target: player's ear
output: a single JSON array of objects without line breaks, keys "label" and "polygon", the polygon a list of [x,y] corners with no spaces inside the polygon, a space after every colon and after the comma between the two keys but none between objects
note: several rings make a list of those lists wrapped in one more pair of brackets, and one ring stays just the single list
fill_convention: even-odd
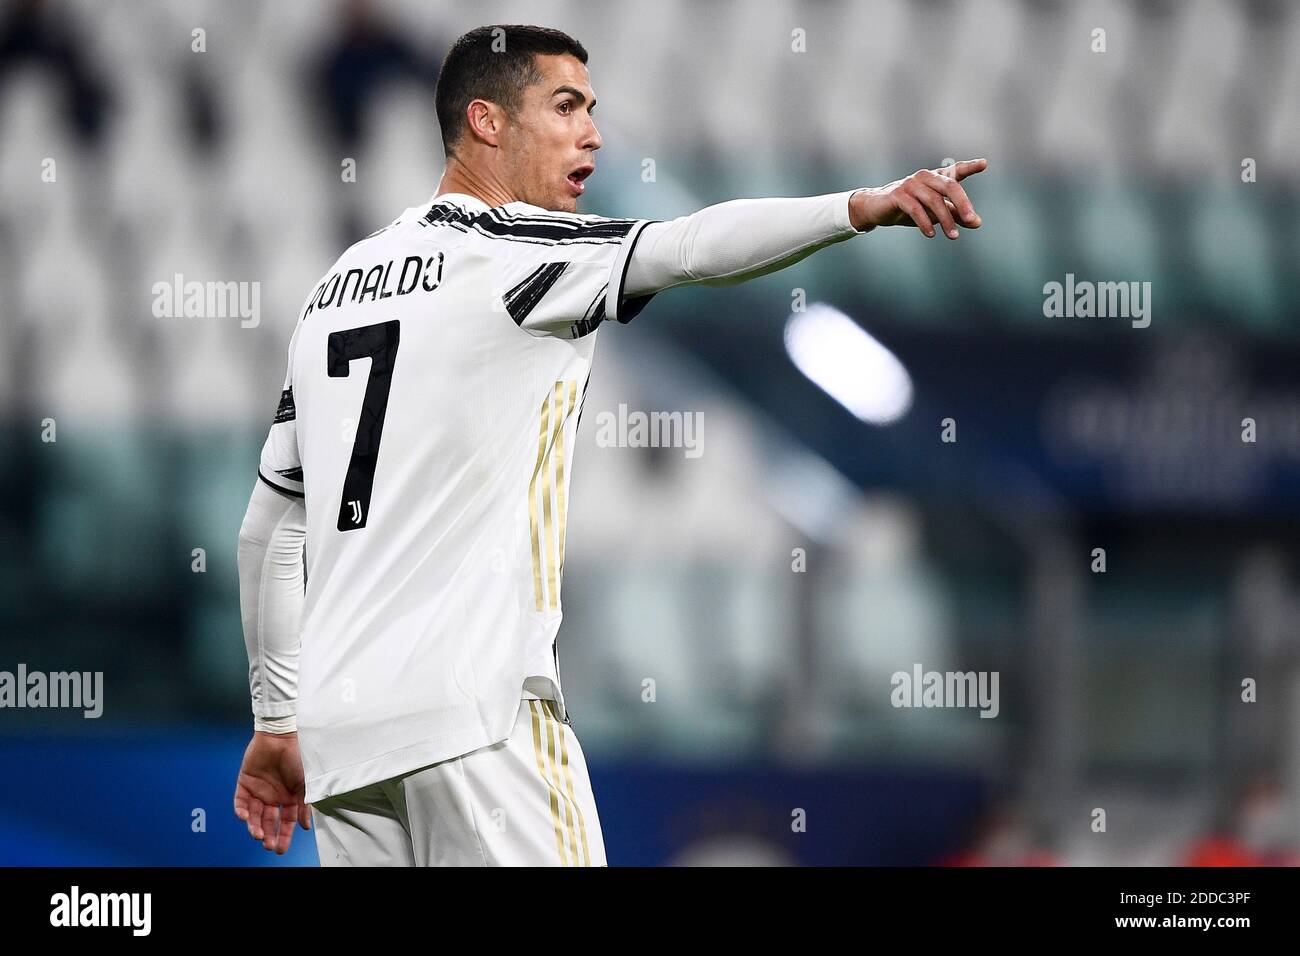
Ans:
[{"label": "player's ear", "polygon": [[467,107],[466,121],[470,132],[482,141],[492,146],[499,146],[499,134],[504,127],[504,113],[498,105],[481,99],[474,99]]}]

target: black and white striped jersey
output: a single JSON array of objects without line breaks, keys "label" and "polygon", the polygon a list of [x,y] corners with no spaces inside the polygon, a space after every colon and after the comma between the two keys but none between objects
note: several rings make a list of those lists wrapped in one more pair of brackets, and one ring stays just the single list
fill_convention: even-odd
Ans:
[{"label": "black and white striped jersey", "polygon": [[562,706],[555,655],[573,450],[597,332],[603,320],[629,321],[650,299],[623,296],[629,257],[647,221],[558,213],[517,202],[493,208],[466,194],[443,194],[348,249],[312,291],[290,341],[284,390],[260,460],[260,478],[282,492],[305,497],[307,579],[298,680],[298,728],[310,802],[507,739],[528,678],[549,679]]}]

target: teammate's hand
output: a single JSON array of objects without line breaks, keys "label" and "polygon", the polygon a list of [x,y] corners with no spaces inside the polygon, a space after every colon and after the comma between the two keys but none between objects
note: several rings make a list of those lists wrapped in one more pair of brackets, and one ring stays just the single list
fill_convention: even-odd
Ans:
[{"label": "teammate's hand", "polygon": [[304,776],[296,733],[278,734],[256,732],[246,750],[238,776],[234,797],[235,816],[246,823],[251,837],[262,842],[264,848],[283,855],[287,850],[293,835],[295,821],[305,830],[311,829],[311,807],[304,802],[305,792]]},{"label": "teammate's hand", "polygon": [[950,239],[958,239],[958,225],[971,229],[980,227],[981,220],[959,182],[967,177],[984,170],[988,164],[986,158],[959,162],[934,170],[920,170],[909,176],[880,187],[868,187],[853,193],[849,202],[850,221],[859,232],[870,227],[916,224],[927,237],[934,238],[936,221]]}]

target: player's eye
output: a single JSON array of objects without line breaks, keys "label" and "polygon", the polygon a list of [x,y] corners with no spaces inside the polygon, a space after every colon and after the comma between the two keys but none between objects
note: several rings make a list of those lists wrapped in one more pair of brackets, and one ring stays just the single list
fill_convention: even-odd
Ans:
[{"label": "player's eye", "polygon": [[567,115],[571,110],[571,102],[566,100],[566,101],[561,102],[557,108],[561,111],[560,112]]}]

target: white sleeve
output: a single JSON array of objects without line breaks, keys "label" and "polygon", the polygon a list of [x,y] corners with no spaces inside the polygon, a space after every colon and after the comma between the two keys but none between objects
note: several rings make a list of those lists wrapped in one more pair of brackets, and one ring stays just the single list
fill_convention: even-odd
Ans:
[{"label": "white sleeve", "polygon": [[724,284],[738,283],[782,269],[827,246],[859,234],[850,222],[848,208],[851,191],[806,198],[771,198],[736,200],[714,205],[675,220],[647,224],[632,251],[621,293],[631,299],[689,283]]},{"label": "white sleeve", "polygon": [[292,387],[294,353],[300,321],[290,339],[286,374],[278,406],[259,459],[258,472],[260,479],[283,493],[302,498],[304,494],[303,470],[297,440],[296,409]]},{"label": "white sleeve", "polygon": [[303,500],[275,491],[260,479],[255,485],[239,534],[238,557],[241,614],[249,666],[249,683],[256,730],[281,733],[295,730],[300,625],[304,599],[303,551],[306,534],[306,514]]}]

